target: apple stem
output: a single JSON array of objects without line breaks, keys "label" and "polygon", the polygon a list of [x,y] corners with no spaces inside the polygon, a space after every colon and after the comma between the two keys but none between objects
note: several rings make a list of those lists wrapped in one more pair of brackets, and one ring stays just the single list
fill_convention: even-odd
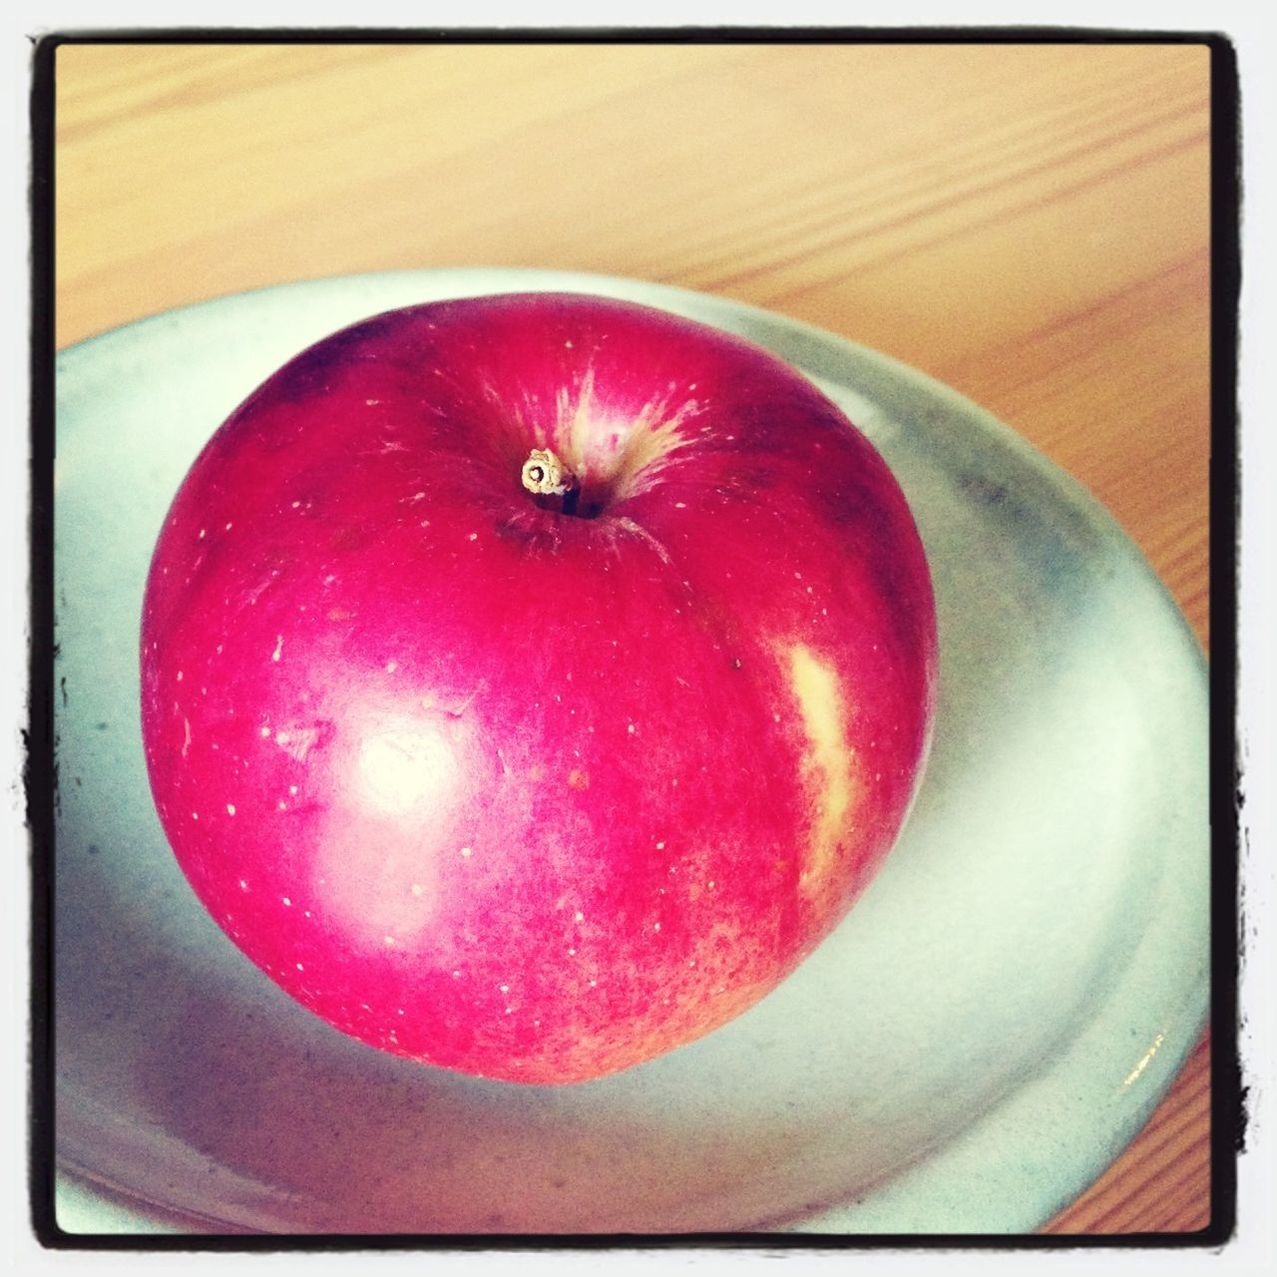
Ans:
[{"label": "apple stem", "polygon": [[577,478],[551,449],[533,449],[522,467],[521,478],[524,489],[535,495],[560,498],[562,514],[576,514],[581,487]]}]

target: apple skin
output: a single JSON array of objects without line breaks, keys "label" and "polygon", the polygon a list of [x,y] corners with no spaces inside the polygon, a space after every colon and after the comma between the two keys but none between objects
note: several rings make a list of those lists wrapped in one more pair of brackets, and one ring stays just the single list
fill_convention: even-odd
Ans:
[{"label": "apple skin", "polygon": [[[342,1031],[386,1051],[479,1076],[544,1084],[594,1078],[649,1059],[713,1030],[772,990],[839,922],[892,848],[916,788],[931,733],[937,658],[934,600],[926,558],[903,494],[879,454],[822,393],[774,356],[740,339],[661,311],[581,294],[517,294],[412,306],[356,324],[304,351],[259,387],[210,440],[180,487],[155,549],[142,613],[142,728],[153,798],[174,853],[200,900],[235,943],[297,1001]],[[579,479],[579,508],[525,491],[519,474],[532,449],[549,447]]]}]

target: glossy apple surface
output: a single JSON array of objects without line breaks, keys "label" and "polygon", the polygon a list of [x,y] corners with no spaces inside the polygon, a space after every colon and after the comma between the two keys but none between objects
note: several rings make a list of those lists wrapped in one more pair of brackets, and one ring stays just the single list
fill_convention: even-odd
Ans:
[{"label": "glossy apple surface", "polygon": [[646,1060],[712,1030],[774,988],[843,916],[892,847],[915,789],[929,738],[936,666],[935,608],[925,556],[904,497],[882,459],[830,401],[785,364],[742,340],[656,310],[594,297],[542,293],[434,303],[392,312],[343,330],[299,355],[254,392],[207,444],[182,485],[160,535],[148,580],[142,624],[142,726],[153,797],[173,850],[199,898],[235,943],[299,1002],[343,1031],[390,1052],[483,1076],[541,1083],[591,1078]]}]

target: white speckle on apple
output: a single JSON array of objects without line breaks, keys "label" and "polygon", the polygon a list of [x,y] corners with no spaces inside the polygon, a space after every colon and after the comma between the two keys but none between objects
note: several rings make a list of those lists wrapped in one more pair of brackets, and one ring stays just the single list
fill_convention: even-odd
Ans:
[{"label": "white speckle on apple", "polygon": [[301,504],[300,500],[294,500],[291,504],[291,508],[296,509],[300,508]]},{"label": "white speckle on apple", "polygon": [[232,803],[226,803],[226,810],[228,815],[233,816],[236,814],[236,806]]},{"label": "white speckle on apple", "polygon": [[687,503],[679,501],[674,503],[674,508],[679,509],[687,509]]},{"label": "white speckle on apple", "polygon": [[298,788],[297,785],[293,784],[289,786],[289,791],[290,795],[296,796],[298,792]]},{"label": "white speckle on apple", "polygon": [[386,673],[393,673],[398,669],[397,661],[392,659],[387,662],[385,667]]},{"label": "white speckle on apple", "polygon": [[272,661],[278,663],[281,658],[283,639],[283,635],[278,635],[276,645],[271,657]]},{"label": "white speckle on apple", "polygon": [[631,735],[636,734],[636,725],[632,722],[627,723],[627,733]]},{"label": "white speckle on apple", "polygon": [[203,540],[206,536],[206,529],[201,528],[199,532],[198,539]]},{"label": "white speckle on apple", "polygon": [[246,892],[249,889],[247,879],[240,879],[238,884],[241,890]]},{"label": "white speckle on apple", "polygon": [[503,993],[509,993],[509,988],[508,984],[500,984],[499,987],[499,991]]},{"label": "white speckle on apple", "polygon": [[424,893],[424,887],[419,883],[413,883],[410,888],[412,896],[419,897]]},{"label": "white speckle on apple", "polygon": [[577,911],[574,915],[574,921],[579,923],[584,921],[584,915],[582,911]]},{"label": "white speckle on apple", "polygon": [[478,538],[478,532],[473,531],[468,534],[467,539],[472,542],[476,541]]},{"label": "white speckle on apple", "polygon": [[179,670],[176,674],[176,681],[179,682],[183,681],[184,676],[183,671]]},{"label": "white speckle on apple", "polygon": [[291,907],[292,903],[291,898],[287,896],[282,897],[282,902],[285,907]]},{"label": "white speckle on apple", "polygon": [[388,947],[393,947],[396,942],[394,936],[388,934],[384,936],[384,944]]},{"label": "white speckle on apple", "polygon": [[460,979],[462,974],[460,970],[454,969],[452,972],[452,979]]},{"label": "white speckle on apple", "polygon": [[269,738],[271,734],[271,729],[269,725],[263,725],[260,730],[260,734],[262,738]]},{"label": "white speckle on apple", "polygon": [[666,842],[663,840],[655,842],[655,846],[657,850],[664,850],[666,846]]},{"label": "white speckle on apple", "polygon": [[300,962],[295,963],[297,971],[304,971],[304,965]]},{"label": "white speckle on apple", "polygon": [[199,816],[198,812],[191,812],[191,817],[193,821],[199,821]]},{"label": "white speckle on apple", "polygon": [[463,846],[460,850],[460,854],[463,859],[468,859],[472,857],[473,853],[473,848],[469,846]]},{"label": "white speckle on apple", "polygon": [[570,956],[576,956],[577,952],[576,947],[569,947],[567,950],[567,954]]},{"label": "white speckle on apple", "polygon": [[282,811],[287,811],[287,804],[284,800],[280,800],[277,805],[277,810]]},{"label": "white speckle on apple", "polygon": [[233,526],[233,522],[228,521],[225,525],[225,530],[230,531]]}]

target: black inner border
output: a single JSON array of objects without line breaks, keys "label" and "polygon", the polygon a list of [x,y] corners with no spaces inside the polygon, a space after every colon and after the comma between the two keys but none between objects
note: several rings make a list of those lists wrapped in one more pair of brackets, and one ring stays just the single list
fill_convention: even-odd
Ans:
[{"label": "black inner border", "polygon": [[[485,1250],[744,1248],[777,1254],[816,1249],[1035,1249],[1220,1247],[1232,1237],[1236,1222],[1237,1153],[1244,1144],[1246,1117],[1238,1049],[1239,887],[1239,813],[1243,800],[1236,739],[1237,554],[1239,495],[1237,359],[1240,276],[1240,152],[1238,63],[1231,40],[1219,33],[1034,27],[764,28],[694,26],[641,30],[601,26],[589,29],[224,29],[80,30],[33,37],[30,107],[31,151],[31,443],[29,711],[24,775],[31,846],[30,1061],[28,1169],[32,1227],[40,1244],[53,1249],[166,1251]],[[251,1236],[133,1236],[68,1234],[57,1225],[54,1200],[53,867],[58,776],[54,722],[56,644],[53,601],[54,315],[54,145],[57,49],[72,44],[1041,44],[1188,44],[1209,47],[1211,56],[1211,336],[1210,597],[1210,806],[1212,857],[1212,1051],[1211,1220],[1196,1233],[1136,1233],[1113,1236],[877,1235],[718,1233],[589,1235]]]}]

